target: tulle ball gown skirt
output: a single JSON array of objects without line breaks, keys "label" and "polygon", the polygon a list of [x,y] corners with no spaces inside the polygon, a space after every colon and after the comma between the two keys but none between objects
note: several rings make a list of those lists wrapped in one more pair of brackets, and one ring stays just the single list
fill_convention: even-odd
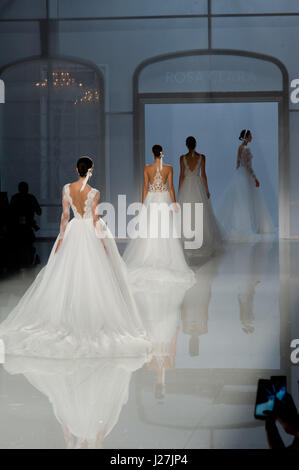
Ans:
[{"label": "tulle ball gown skirt", "polygon": [[151,346],[147,339],[128,285],[125,266],[118,252],[115,242],[102,220],[102,228],[110,238],[105,238],[106,251],[101,241],[97,238],[92,218],[73,218],[67,226],[63,241],[57,253],[54,252],[58,241],[57,239],[47,264],[40,272],[33,283],[7,318],[0,326],[0,337],[4,342],[6,353],[31,356],[63,358],[113,356],[135,356],[149,352]]},{"label": "tulle ball gown skirt", "polygon": [[225,237],[228,241],[239,242],[256,242],[265,239],[273,239],[275,232],[274,224],[264,199],[261,187],[257,188],[253,179],[245,167],[240,166],[235,172],[218,211],[218,216],[225,233]]},{"label": "tulle ball gown skirt", "polygon": [[[222,248],[222,242],[223,234],[220,226],[215,216],[211,202],[207,197],[206,190],[200,176],[196,175],[185,177],[185,178],[178,194],[178,201],[183,211],[184,209],[183,204],[187,203],[191,204],[191,225],[193,230],[202,230],[203,239],[202,246],[197,249],[186,249],[187,258],[201,256],[209,256],[221,250]],[[196,211],[195,203],[199,203],[203,204],[203,218],[199,228],[195,226],[195,209]],[[184,222],[184,218],[182,218],[182,226]],[[188,239],[184,238],[184,241],[189,241]]]},{"label": "tulle ball gown skirt", "polygon": [[145,285],[146,281],[154,281],[177,282],[184,283],[191,286],[194,282],[194,273],[188,266],[186,262],[181,244],[178,220],[178,216],[175,211],[171,210],[172,201],[168,191],[150,191],[147,196],[138,218],[139,236],[130,240],[124,253],[123,258],[129,270],[130,280],[135,285]]}]

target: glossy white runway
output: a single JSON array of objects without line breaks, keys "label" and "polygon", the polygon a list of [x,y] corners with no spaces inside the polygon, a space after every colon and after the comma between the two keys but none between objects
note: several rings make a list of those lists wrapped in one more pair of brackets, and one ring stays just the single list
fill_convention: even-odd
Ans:
[{"label": "glossy white runway", "polygon": [[[299,321],[297,317],[299,302],[298,264],[299,242],[282,241],[253,244],[231,244],[221,256],[202,261],[195,267],[197,284],[186,292],[174,286],[148,285],[147,291],[135,291],[135,296],[142,318],[154,342],[154,352],[150,362],[144,364],[142,359],[65,361],[35,360],[7,357],[0,371],[0,448],[64,448],[69,447],[142,448],[268,448],[263,423],[255,420],[253,415],[257,380],[275,375],[287,375],[289,390],[298,404],[298,391],[299,367],[290,365],[290,340],[299,337]],[[1,320],[11,310],[37,273],[35,269],[1,281],[0,288]],[[47,255],[48,246],[41,244],[39,251],[44,250],[44,260]]]}]

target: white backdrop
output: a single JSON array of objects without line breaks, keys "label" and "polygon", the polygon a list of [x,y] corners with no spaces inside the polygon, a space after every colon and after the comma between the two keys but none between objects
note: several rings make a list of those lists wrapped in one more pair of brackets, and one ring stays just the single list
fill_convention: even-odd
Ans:
[{"label": "white backdrop", "polygon": [[179,172],[179,156],[187,151],[185,144],[186,136],[193,135],[198,141],[197,151],[206,155],[206,168],[212,200],[216,208],[229,182],[236,163],[237,148],[240,143],[238,137],[241,130],[245,128],[252,130],[253,140],[250,146],[254,157],[253,162],[253,168],[260,181],[262,190],[276,226],[278,225],[278,103],[259,103],[215,103],[147,104],[145,108],[145,127],[146,163],[152,163],[153,159],[151,151],[152,145],[157,143],[163,146],[165,153],[165,162],[174,166],[174,183],[177,191]]}]

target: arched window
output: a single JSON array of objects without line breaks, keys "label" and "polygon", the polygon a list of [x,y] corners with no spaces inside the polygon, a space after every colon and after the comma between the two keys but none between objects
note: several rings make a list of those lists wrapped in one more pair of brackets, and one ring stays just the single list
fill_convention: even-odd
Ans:
[{"label": "arched window", "polygon": [[104,198],[105,188],[104,120],[104,89],[102,74],[90,64],[67,59],[53,58],[49,59],[33,58],[9,65],[2,69],[1,76],[5,84],[6,94],[6,101],[3,107],[1,134],[1,191],[7,191],[9,196],[16,192],[19,181],[27,181],[31,192],[36,196],[43,208],[40,224],[41,228],[39,236],[55,236],[59,225],[62,185],[76,179],[75,167],[76,159],[82,155],[91,155],[97,165],[92,184],[100,188]]}]

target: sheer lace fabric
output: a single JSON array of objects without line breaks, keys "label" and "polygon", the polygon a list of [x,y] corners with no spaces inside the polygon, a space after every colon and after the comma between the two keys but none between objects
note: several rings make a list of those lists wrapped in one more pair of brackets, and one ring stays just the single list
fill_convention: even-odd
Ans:
[{"label": "sheer lace fabric", "polygon": [[242,150],[238,159],[238,163],[237,167],[241,166],[246,168],[248,172],[253,178],[254,179],[256,179],[256,176],[253,170],[252,165],[252,159],[253,157],[251,151],[248,147],[244,147]]},{"label": "sheer lace fabric", "polygon": [[159,168],[157,168],[156,173],[154,177],[153,182],[152,184],[149,184],[149,191],[152,192],[166,192],[167,190],[167,184],[165,183],[163,183],[163,179],[159,170]]}]

